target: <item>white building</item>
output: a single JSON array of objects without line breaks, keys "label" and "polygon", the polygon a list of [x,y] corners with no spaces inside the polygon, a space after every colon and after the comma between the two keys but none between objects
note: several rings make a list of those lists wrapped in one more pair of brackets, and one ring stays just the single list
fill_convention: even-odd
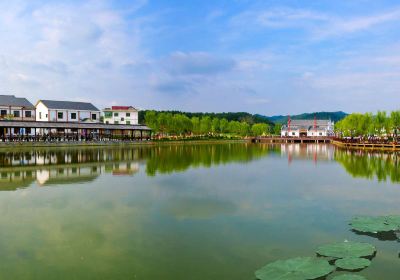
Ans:
[{"label": "white building", "polygon": [[0,95],[0,120],[12,120],[31,121],[35,121],[35,106],[31,103],[25,98],[19,98],[12,95]]},{"label": "white building", "polygon": [[36,121],[53,122],[100,122],[100,110],[90,103],[82,102],[61,101],[45,100],[39,100],[36,105]]},{"label": "white building", "polygon": [[282,126],[281,131],[281,137],[319,137],[334,136],[334,122],[330,120],[291,120],[286,124]]},{"label": "white building", "polygon": [[107,108],[103,109],[104,123],[109,124],[118,124],[133,125],[137,125],[138,123],[138,110],[131,106],[112,106],[111,108]]},{"label": "white building", "polygon": [[13,95],[0,95],[0,140],[9,135],[17,136],[20,135],[33,135],[33,130],[30,128],[3,128],[1,125],[1,121],[9,120],[20,121],[35,121],[35,106],[31,103],[25,98],[20,98]]}]

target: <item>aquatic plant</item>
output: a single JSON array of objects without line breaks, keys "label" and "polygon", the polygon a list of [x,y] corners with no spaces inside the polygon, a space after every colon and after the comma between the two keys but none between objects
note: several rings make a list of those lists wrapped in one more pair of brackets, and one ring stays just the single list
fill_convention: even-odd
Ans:
[{"label": "aquatic plant", "polygon": [[352,271],[359,270],[363,269],[369,266],[370,266],[371,262],[370,260],[364,258],[350,257],[345,257],[347,258],[339,259],[335,262],[335,265],[339,268],[344,270],[348,270]]},{"label": "aquatic plant", "polygon": [[343,274],[341,275],[335,276],[335,277],[331,279],[334,280],[366,280],[366,278],[360,275],[350,274]]},{"label": "aquatic plant", "polygon": [[260,280],[306,280],[317,279],[327,275],[334,271],[335,267],[329,264],[327,260],[317,258],[307,257],[299,257],[286,260],[279,260],[266,265],[255,272],[256,278]]},{"label": "aquatic plant", "polygon": [[336,258],[357,257],[357,258],[362,257],[369,257],[374,255],[377,249],[372,245],[367,243],[363,243],[346,241],[344,242],[325,245],[318,247],[316,251],[318,255],[328,257]]},{"label": "aquatic plant", "polygon": [[367,216],[358,216],[353,218],[350,222],[350,224],[355,231],[366,233],[374,233],[385,232],[396,231],[400,230],[400,216],[391,215],[393,216],[379,216],[375,217]]}]

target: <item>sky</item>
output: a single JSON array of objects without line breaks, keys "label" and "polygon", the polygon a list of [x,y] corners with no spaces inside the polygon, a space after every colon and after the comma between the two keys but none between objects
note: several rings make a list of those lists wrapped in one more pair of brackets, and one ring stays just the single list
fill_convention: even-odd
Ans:
[{"label": "sky", "polygon": [[91,102],[99,108],[114,105],[131,105],[141,109],[217,112],[240,111],[270,115],[284,115],[320,111],[371,112],[400,109],[400,2],[392,0],[353,0],[349,1],[303,0],[212,0],[117,0],[90,0],[86,1],[66,0],[0,0],[0,94],[13,94],[20,97],[26,97],[33,103],[40,99],[83,101]]}]

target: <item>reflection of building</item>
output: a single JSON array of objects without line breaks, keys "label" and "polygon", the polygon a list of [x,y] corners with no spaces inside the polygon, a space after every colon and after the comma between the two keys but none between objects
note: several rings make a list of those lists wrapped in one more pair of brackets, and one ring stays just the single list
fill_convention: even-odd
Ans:
[{"label": "reflection of building", "polygon": [[137,163],[133,163],[127,162],[129,163],[118,163],[111,165],[107,165],[105,166],[105,170],[106,172],[110,172],[114,175],[122,176],[129,175],[133,175],[139,171],[139,164]]},{"label": "reflection of building", "polygon": [[111,108],[107,108],[103,109],[104,119],[104,123],[109,124],[116,124],[137,125],[138,123],[138,110],[131,106],[112,106]]},{"label": "reflection of building", "polygon": [[324,161],[329,161],[333,160],[334,156],[334,150],[332,146],[323,144],[308,144],[304,145],[300,144],[281,144],[281,156],[287,156],[289,161],[300,159],[312,160],[317,161],[323,160]]},{"label": "reflection of building", "polygon": [[288,120],[288,123],[282,126],[281,131],[281,136],[286,137],[319,137],[334,136],[334,122],[327,120]]},{"label": "reflection of building", "polygon": [[105,149],[51,150],[44,150],[30,151],[0,152],[0,162],[2,162],[0,169],[0,190],[15,190],[21,188],[26,188],[35,182],[40,186],[67,184],[81,184],[93,181],[102,174],[107,173],[114,175],[135,175],[139,170],[139,159],[140,154],[136,150],[126,149]]}]

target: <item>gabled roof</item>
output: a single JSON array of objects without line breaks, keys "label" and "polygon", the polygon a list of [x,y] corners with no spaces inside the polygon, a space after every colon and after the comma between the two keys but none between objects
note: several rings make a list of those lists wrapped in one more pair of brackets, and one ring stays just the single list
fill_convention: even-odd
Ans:
[{"label": "gabled roof", "polygon": [[46,107],[50,109],[71,110],[79,110],[84,111],[82,110],[91,111],[101,111],[93,105],[94,104],[83,102],[64,101],[44,100],[39,100],[39,102],[42,102]]},{"label": "gabled roof", "polygon": [[20,98],[16,97],[13,95],[0,95],[0,105],[7,106],[11,106],[22,107],[26,108],[33,109],[36,107],[25,98]]},{"label": "gabled roof", "polygon": [[105,111],[124,111],[133,112],[138,111],[137,109],[132,106],[113,106],[110,108],[106,108],[102,110]]}]

